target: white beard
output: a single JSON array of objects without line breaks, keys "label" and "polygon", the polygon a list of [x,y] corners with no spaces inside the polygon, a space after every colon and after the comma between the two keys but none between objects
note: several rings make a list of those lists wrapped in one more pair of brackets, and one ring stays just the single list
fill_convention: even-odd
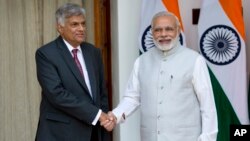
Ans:
[{"label": "white beard", "polygon": [[177,46],[177,45],[179,41],[178,35],[172,42],[171,40],[171,43],[167,45],[162,45],[157,41],[154,39],[153,40],[154,43],[157,48],[162,51],[168,51]]}]

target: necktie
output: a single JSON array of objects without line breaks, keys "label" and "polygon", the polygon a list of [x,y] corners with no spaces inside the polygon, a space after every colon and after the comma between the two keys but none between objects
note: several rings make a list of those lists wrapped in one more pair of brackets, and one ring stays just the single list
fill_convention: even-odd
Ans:
[{"label": "necktie", "polygon": [[78,49],[73,49],[72,51],[73,55],[73,58],[82,76],[84,77],[84,76],[83,72],[82,67],[79,60],[78,61],[77,53]]}]

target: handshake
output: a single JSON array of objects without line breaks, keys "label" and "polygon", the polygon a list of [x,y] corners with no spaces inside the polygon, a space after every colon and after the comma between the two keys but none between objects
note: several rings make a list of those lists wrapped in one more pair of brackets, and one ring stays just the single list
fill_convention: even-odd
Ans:
[{"label": "handshake", "polygon": [[104,127],[107,131],[112,131],[116,125],[117,119],[115,115],[110,111],[107,113],[102,112],[100,117],[99,119],[100,125]]}]

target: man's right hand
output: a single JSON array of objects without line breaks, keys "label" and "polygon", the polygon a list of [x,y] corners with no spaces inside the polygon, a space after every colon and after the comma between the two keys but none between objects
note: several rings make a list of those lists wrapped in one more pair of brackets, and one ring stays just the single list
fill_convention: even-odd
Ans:
[{"label": "man's right hand", "polygon": [[116,119],[115,115],[111,112],[107,112],[109,113],[107,114],[103,112],[102,112],[100,117],[99,119],[101,126],[102,126],[108,131],[112,131],[113,129],[116,125]]}]

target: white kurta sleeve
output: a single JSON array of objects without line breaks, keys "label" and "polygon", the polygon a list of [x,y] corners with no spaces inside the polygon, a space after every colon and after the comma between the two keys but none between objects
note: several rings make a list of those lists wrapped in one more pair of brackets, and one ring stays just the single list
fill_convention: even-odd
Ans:
[{"label": "white kurta sleeve", "polygon": [[207,66],[205,61],[203,57],[199,56],[196,61],[196,62],[193,75],[193,83],[197,96],[199,102],[202,121],[202,132],[198,139],[198,141],[216,141],[217,138],[218,128],[217,114],[215,105],[214,96],[211,84],[211,82]]},{"label": "white kurta sleeve", "polygon": [[138,78],[139,62],[139,58],[135,61],[134,66],[134,67],[132,71],[129,79],[127,85],[125,92],[123,96],[123,98],[116,108],[112,111],[117,118],[117,123],[124,122],[125,119],[124,119],[122,115],[124,114],[125,116],[126,117],[130,115],[133,111],[135,111],[140,104],[140,87]]}]

